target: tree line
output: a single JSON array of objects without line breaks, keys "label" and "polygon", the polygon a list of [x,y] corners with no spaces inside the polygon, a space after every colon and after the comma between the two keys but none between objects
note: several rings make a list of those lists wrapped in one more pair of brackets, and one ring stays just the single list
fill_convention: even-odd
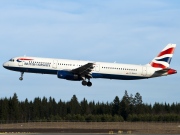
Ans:
[{"label": "tree line", "polygon": [[173,104],[165,103],[155,103],[152,105],[143,103],[141,94],[137,92],[134,96],[131,93],[130,96],[126,90],[124,96],[120,99],[117,95],[112,102],[98,102],[96,103],[93,101],[88,102],[85,98],[79,102],[76,96],[77,95],[73,95],[70,101],[63,101],[60,99],[57,103],[54,98],[50,97],[48,99],[45,97],[41,98],[37,97],[33,101],[29,101],[27,98],[23,101],[19,101],[16,92],[12,97],[8,98],[0,98],[0,120],[4,122],[10,122],[21,121],[25,122],[32,121],[72,121],[91,122],[89,121],[98,122],[111,122],[132,121],[130,122],[139,121],[157,121],[176,122],[180,121],[180,103],[171,103]]}]

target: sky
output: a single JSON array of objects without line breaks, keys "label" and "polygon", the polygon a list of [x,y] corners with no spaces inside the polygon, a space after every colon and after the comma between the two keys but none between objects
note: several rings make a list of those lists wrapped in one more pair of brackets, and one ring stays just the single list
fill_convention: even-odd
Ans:
[{"label": "sky", "polygon": [[[12,57],[21,56],[29,56],[80,60],[84,60],[104,62],[111,62],[143,65],[148,63],[169,43],[176,43],[177,47],[171,63],[172,68],[180,72],[180,64],[179,60],[180,56],[180,16],[180,1],[178,0],[124,0],[45,0],[0,0],[0,58],[1,65]],[[116,96],[122,98],[126,89],[129,94],[135,95],[138,91],[141,95],[144,103],[153,104],[156,102],[163,103],[180,103],[180,81],[179,72],[174,75],[164,77],[142,80],[127,81],[123,80],[92,79],[93,86],[89,88],[81,85],[81,82],[76,82],[58,79],[56,75],[46,75],[25,73],[23,81],[19,81],[20,73],[7,70],[0,66],[0,98],[9,97],[16,93],[21,101],[26,99],[32,100],[36,97],[52,97],[59,101],[60,99],[64,101],[69,101],[75,94],[80,102],[85,98],[89,101],[104,102],[112,102]]]}]

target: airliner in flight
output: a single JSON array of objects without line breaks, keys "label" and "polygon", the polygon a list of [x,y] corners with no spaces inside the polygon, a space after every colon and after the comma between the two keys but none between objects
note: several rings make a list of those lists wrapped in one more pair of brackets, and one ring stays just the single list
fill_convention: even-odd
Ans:
[{"label": "airliner in flight", "polygon": [[82,85],[84,86],[88,86],[88,87],[92,86],[90,79],[95,78],[113,79],[126,80],[130,80],[145,79],[164,76],[175,74],[177,73],[177,71],[169,67],[176,45],[177,44],[168,44],[159,54],[159,55],[152,60],[149,64],[143,65],[133,65],[127,64],[109,63],[101,62],[83,61],[77,60],[57,59],[49,58],[27,57],[28,56],[20,57],[16,57],[11,59],[3,64],[3,67],[10,70],[21,72],[21,77],[18,79],[23,80],[23,75],[25,72],[29,73],[52,74],[57,76],[58,78],[63,79],[74,81],[82,81]]}]

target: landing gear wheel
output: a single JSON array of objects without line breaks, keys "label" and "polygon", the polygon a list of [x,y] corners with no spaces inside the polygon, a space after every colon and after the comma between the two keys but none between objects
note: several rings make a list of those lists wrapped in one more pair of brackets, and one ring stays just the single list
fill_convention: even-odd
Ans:
[{"label": "landing gear wheel", "polygon": [[21,77],[19,79],[21,82],[23,80],[23,76],[24,72],[21,72]]},{"label": "landing gear wheel", "polygon": [[92,85],[92,84],[89,80],[87,83],[88,88],[89,87],[93,86]]},{"label": "landing gear wheel", "polygon": [[86,81],[82,81],[82,85],[85,86],[87,85],[87,82]]}]

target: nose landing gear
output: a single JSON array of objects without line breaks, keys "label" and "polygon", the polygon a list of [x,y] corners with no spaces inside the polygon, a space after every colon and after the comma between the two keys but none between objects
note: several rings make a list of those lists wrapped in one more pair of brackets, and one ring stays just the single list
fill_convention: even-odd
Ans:
[{"label": "nose landing gear", "polygon": [[23,79],[24,72],[21,72],[21,77],[19,79],[21,82]]}]

